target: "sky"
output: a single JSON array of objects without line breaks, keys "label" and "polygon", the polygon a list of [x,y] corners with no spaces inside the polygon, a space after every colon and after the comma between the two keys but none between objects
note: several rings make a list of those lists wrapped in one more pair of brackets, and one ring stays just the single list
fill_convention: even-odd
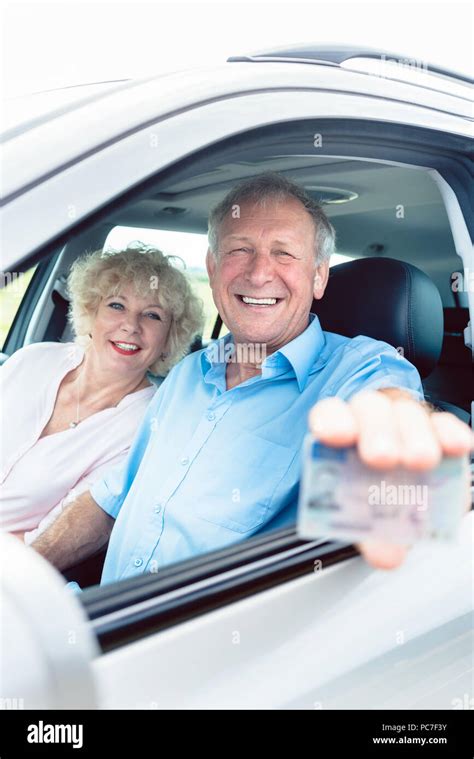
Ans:
[{"label": "sky", "polygon": [[3,97],[9,98],[32,92],[94,81],[145,76],[167,71],[224,62],[229,55],[252,52],[275,46],[311,42],[362,45],[397,53],[428,63],[435,63],[467,73],[473,72],[473,8],[471,3],[384,1],[373,3],[353,2],[309,3],[243,0],[239,3],[223,0],[214,3],[186,2],[93,2],[28,2],[1,2],[1,80]]}]

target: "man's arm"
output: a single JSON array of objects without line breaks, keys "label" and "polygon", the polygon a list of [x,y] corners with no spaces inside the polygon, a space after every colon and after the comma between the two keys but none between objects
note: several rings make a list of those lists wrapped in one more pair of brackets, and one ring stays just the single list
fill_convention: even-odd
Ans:
[{"label": "man's arm", "polygon": [[77,497],[60,515],[51,526],[30,545],[58,569],[63,570],[87,558],[95,553],[107,543],[115,520],[99,507],[90,494],[86,492]]}]

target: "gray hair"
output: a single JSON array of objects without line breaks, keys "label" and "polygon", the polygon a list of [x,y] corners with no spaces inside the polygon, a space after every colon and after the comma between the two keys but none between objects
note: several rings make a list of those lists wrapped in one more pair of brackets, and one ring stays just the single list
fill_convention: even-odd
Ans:
[{"label": "gray hair", "polygon": [[322,263],[328,260],[335,250],[335,230],[321,206],[309,196],[303,188],[294,182],[275,172],[266,172],[241,182],[231,190],[227,194],[210,212],[208,222],[208,241],[211,252],[216,256],[218,249],[218,228],[228,214],[245,201],[251,200],[263,206],[268,199],[282,201],[291,198],[298,200],[304,207],[313,220],[315,228],[315,258],[318,263]]}]

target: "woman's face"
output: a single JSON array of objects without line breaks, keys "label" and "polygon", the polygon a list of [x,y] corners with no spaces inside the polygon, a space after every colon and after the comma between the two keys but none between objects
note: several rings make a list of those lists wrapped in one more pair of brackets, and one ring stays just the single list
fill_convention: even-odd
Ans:
[{"label": "woman's face", "polygon": [[98,308],[92,327],[91,333],[93,346],[103,361],[113,369],[122,373],[129,373],[134,375],[145,374],[148,369],[159,357],[162,352],[166,352],[166,346],[171,324],[171,315],[157,303],[156,291],[150,291],[150,297],[144,298],[137,296],[133,287],[129,285],[122,285],[119,290],[119,294],[103,298]]}]

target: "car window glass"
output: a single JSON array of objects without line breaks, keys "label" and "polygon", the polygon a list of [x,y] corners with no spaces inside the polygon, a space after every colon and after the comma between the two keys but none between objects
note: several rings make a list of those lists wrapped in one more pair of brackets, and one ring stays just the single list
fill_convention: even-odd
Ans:
[{"label": "car window glass", "polygon": [[0,345],[3,347],[9,331],[36,268],[36,265],[23,273],[15,272],[1,272],[0,307]]}]

